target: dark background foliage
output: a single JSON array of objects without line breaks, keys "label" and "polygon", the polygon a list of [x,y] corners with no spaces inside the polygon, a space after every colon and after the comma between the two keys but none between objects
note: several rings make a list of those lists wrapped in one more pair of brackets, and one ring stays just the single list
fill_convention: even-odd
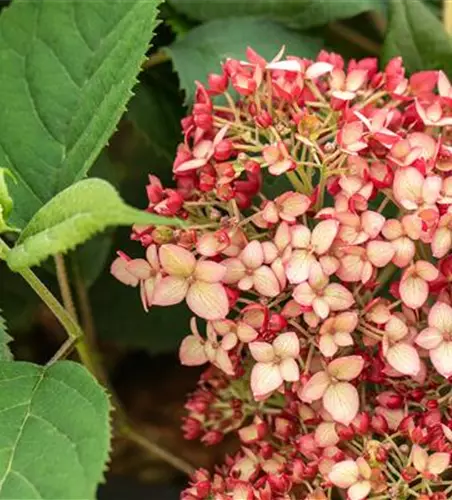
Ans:
[{"label": "dark background foliage", "polygon": [[[192,99],[196,80],[205,81],[209,72],[220,72],[220,61],[228,57],[242,58],[248,45],[267,58],[272,58],[284,44],[288,54],[314,58],[321,48],[338,52],[347,59],[371,56],[379,57],[382,65],[392,57],[402,55],[408,71],[432,68],[452,69],[452,44],[442,27],[442,0],[171,0],[161,5],[161,22],[130,102],[113,136],[98,158],[89,176],[105,178],[117,187],[127,202],[138,207],[146,206],[145,186],[149,172],[158,175],[164,183],[171,184],[171,169],[176,147],[181,138],[179,123]],[[122,249],[133,256],[141,255],[141,247],[129,239],[129,229],[118,229],[97,236],[73,252],[68,259],[73,272],[80,273],[88,289],[90,306],[102,355],[124,403],[136,419],[146,425],[151,435],[158,435],[162,442],[197,465],[210,465],[220,460],[229,443],[221,449],[205,451],[201,446],[184,445],[178,428],[185,393],[193,389],[199,372],[178,367],[176,354],[179,341],[187,333],[189,313],[184,306],[152,310],[146,314],[142,309],[137,292],[118,283],[109,275],[109,266],[117,249]],[[13,274],[2,264],[0,268],[0,302],[15,340],[11,346],[17,358],[45,362],[61,342],[63,335],[56,322],[19,276]],[[112,464],[113,472],[140,478],[145,481],[168,481],[173,471],[122,443],[116,443]],[[49,261],[40,271],[40,276],[56,293],[57,289],[53,264]],[[104,490],[102,498],[131,498],[133,493],[113,496]],[[164,492],[148,494],[148,497],[164,499]]]}]

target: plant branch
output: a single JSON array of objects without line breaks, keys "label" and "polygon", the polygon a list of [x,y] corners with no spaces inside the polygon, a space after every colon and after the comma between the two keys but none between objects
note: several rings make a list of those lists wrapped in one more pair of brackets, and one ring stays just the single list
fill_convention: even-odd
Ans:
[{"label": "plant branch", "polygon": [[[88,350],[86,345],[83,341],[83,333],[78,324],[71,315],[55,297],[45,285],[30,268],[24,268],[16,272],[25,280],[52,312],[65,330],[74,343],[81,361],[92,373],[95,373],[93,364]],[[5,256],[9,251],[8,245],[0,238],[0,247],[2,255]]]},{"label": "plant branch", "polygon": [[444,0],[443,11],[443,21],[445,30],[448,34],[452,36],[452,0]]},{"label": "plant branch", "polygon": [[176,469],[188,475],[192,475],[196,469],[193,466],[184,460],[174,455],[170,452],[162,448],[142,435],[126,424],[119,431],[127,438],[152,454],[173,466]]},{"label": "plant branch", "polygon": [[368,38],[355,30],[350,28],[344,24],[339,22],[334,22],[329,24],[329,28],[336,34],[348,41],[360,47],[369,53],[375,55],[379,55],[380,51],[380,47],[379,44]]},{"label": "plant branch", "polygon": [[94,346],[96,342],[96,334],[92,311],[88,293],[86,285],[81,273],[80,266],[75,256],[73,256],[71,264],[72,264],[73,277],[76,295],[78,302],[81,319],[81,322],[85,335],[90,343]]},{"label": "plant branch", "polygon": [[144,70],[157,65],[161,64],[170,60],[170,58],[168,54],[162,50],[158,50],[147,58],[142,65],[142,69]]},{"label": "plant branch", "polygon": [[76,310],[74,304],[67,274],[64,258],[60,253],[54,257],[56,268],[57,278],[64,307],[74,320],[78,322]]}]

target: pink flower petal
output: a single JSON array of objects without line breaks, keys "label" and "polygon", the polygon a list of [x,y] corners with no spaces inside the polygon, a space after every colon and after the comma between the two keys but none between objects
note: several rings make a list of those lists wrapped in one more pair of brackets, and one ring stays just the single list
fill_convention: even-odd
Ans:
[{"label": "pink flower petal", "polygon": [[408,307],[412,309],[416,309],[421,307],[425,302],[427,300],[429,288],[427,282],[420,278],[419,277],[411,275],[401,280],[399,290],[401,298],[404,304]]},{"label": "pink flower petal", "polygon": [[420,260],[416,262],[415,267],[416,272],[420,277],[426,281],[433,281],[437,279],[439,275],[438,269],[432,263],[425,261]]},{"label": "pink flower petal", "polygon": [[350,291],[345,288],[344,286],[337,283],[331,283],[325,288],[323,297],[330,307],[332,311],[338,311],[345,310],[351,307],[354,302],[354,298]]},{"label": "pink flower petal", "polygon": [[437,258],[441,258],[445,256],[450,250],[452,246],[452,231],[447,227],[439,227],[435,232],[431,243],[432,251],[433,256]]},{"label": "pink flower petal", "polygon": [[226,292],[223,286],[218,283],[208,283],[201,281],[195,281],[190,287],[187,293],[186,301],[190,309],[199,317],[209,320],[216,320],[225,318],[229,311],[229,304]]},{"label": "pink flower petal", "polygon": [[273,361],[275,356],[274,350],[272,345],[266,342],[257,341],[249,343],[249,347],[251,354],[255,360],[261,363],[269,363]]},{"label": "pink flower petal", "polygon": [[368,234],[370,238],[376,238],[381,231],[385,223],[385,218],[382,214],[373,211],[367,210],[361,216],[361,221],[362,227],[367,234]]},{"label": "pink flower petal", "polygon": [[366,481],[359,481],[354,484],[348,489],[347,493],[350,500],[362,500],[368,497],[371,490],[371,485],[370,481],[364,480]]},{"label": "pink flower petal", "polygon": [[430,358],[436,370],[442,375],[446,378],[452,377],[452,342],[448,341],[448,342],[443,341],[439,346],[429,351]]},{"label": "pink flower petal", "polygon": [[227,271],[226,267],[221,264],[217,263],[213,261],[206,260],[197,262],[196,267],[194,273],[194,277],[198,280],[204,281],[210,283],[216,283],[221,281],[225,276]]},{"label": "pink flower petal", "polygon": [[305,77],[308,79],[315,79],[326,74],[331,72],[332,71],[334,67],[332,64],[325,62],[316,62],[314,63],[308,67],[305,73]]},{"label": "pink flower petal", "polygon": [[139,284],[139,279],[133,274],[128,270],[128,262],[121,257],[117,257],[111,265],[110,270],[111,274],[119,281],[126,285],[133,286],[131,287],[135,287]]},{"label": "pink flower petal", "polygon": [[432,474],[437,475],[441,474],[449,467],[451,456],[450,458],[450,453],[441,452],[437,452],[432,455],[428,458],[427,467],[428,472]]},{"label": "pink flower petal", "polygon": [[234,284],[241,280],[245,276],[246,270],[244,265],[239,258],[229,258],[222,261],[222,265],[226,268],[226,272],[223,278],[223,282],[226,284]]},{"label": "pink flower petal", "polygon": [[295,358],[299,355],[300,351],[300,343],[297,334],[294,332],[287,332],[285,333],[279,334],[273,342],[273,346],[275,354],[281,358]]},{"label": "pink flower petal", "polygon": [[335,355],[338,350],[338,346],[335,342],[334,337],[330,334],[325,334],[320,336],[319,343],[319,349],[323,356],[327,357],[331,357]]},{"label": "pink flower petal", "polygon": [[171,244],[165,244],[160,247],[159,256],[162,267],[168,274],[183,277],[188,277],[193,273],[196,264],[196,260],[192,253],[185,249],[177,245]]},{"label": "pink flower petal", "polygon": [[256,240],[254,240],[248,243],[241,253],[240,258],[244,265],[248,268],[252,269],[256,269],[260,267],[263,263],[264,259],[264,255],[261,243]]},{"label": "pink flower petal", "polygon": [[179,357],[182,365],[189,366],[196,366],[204,364],[208,361],[207,357],[205,353],[203,344],[198,338],[193,335],[190,335],[184,338],[180,346],[179,353]]},{"label": "pink flower petal", "polygon": [[237,328],[237,336],[240,341],[246,343],[254,341],[258,336],[259,335],[257,331],[253,328],[245,323],[241,322],[240,322]]},{"label": "pink flower petal", "polygon": [[329,412],[334,420],[345,425],[349,425],[356,416],[359,410],[359,396],[355,387],[347,382],[341,382],[330,385],[324,394],[322,399],[324,408]]},{"label": "pink flower petal", "polygon": [[316,297],[315,293],[307,282],[304,282],[295,287],[293,292],[293,296],[297,303],[303,306],[311,306],[313,302]]},{"label": "pink flower petal", "polygon": [[334,446],[338,443],[340,439],[336,431],[336,424],[333,422],[321,422],[316,428],[314,436],[316,444],[320,447],[325,448],[330,446]]},{"label": "pink flower petal", "polygon": [[428,455],[426,451],[418,445],[414,443],[412,450],[412,455],[413,465],[418,472],[422,472],[426,471],[427,467],[428,459]]},{"label": "pink flower petal", "polygon": [[322,398],[325,392],[331,383],[329,375],[325,371],[321,371],[314,374],[303,387],[301,391],[300,398],[303,401],[307,403],[311,403]]},{"label": "pink flower petal", "polygon": [[395,250],[393,244],[389,242],[373,240],[367,244],[367,256],[369,260],[374,266],[378,268],[384,267],[394,258]]},{"label": "pink flower petal", "polygon": [[341,347],[343,347],[350,346],[354,344],[353,338],[350,333],[346,332],[339,332],[334,335],[334,340],[337,345]]},{"label": "pink flower petal", "polygon": [[303,282],[308,279],[311,267],[316,261],[314,256],[305,250],[295,250],[286,265],[285,269],[287,278],[291,284],[298,284]]},{"label": "pink flower petal", "polygon": [[408,210],[412,210],[417,208],[417,204],[422,195],[422,189],[424,178],[422,174],[415,167],[410,167],[406,168],[401,168],[396,170],[394,178],[393,190],[396,201],[404,208]]},{"label": "pink flower petal", "polygon": [[173,276],[168,276],[161,279],[156,285],[154,290],[153,303],[154,305],[165,306],[173,305],[181,302],[186,296],[188,288],[188,284],[187,280],[181,277]]},{"label": "pink flower petal", "polygon": [[432,327],[428,327],[421,331],[419,335],[415,338],[415,343],[421,347],[428,350],[436,348],[440,345],[443,340],[443,334],[436,328]]},{"label": "pink flower petal", "polygon": [[340,488],[348,488],[357,482],[359,478],[359,470],[357,465],[354,460],[344,460],[333,465],[331,471],[328,476],[329,480],[336,486]]},{"label": "pink flower petal", "polygon": [[330,308],[327,302],[323,298],[319,297],[315,297],[312,303],[312,307],[314,312],[319,318],[323,320],[325,319],[329,316],[330,312]]},{"label": "pink flower petal", "polygon": [[269,363],[257,363],[253,368],[251,374],[251,390],[256,400],[268,396],[282,385],[283,381],[279,368],[277,365]]},{"label": "pink flower petal", "polygon": [[151,268],[147,260],[143,259],[131,259],[127,264],[127,269],[131,274],[135,276],[140,280],[145,280],[151,276]]},{"label": "pink flower petal", "polygon": [[417,350],[411,345],[404,342],[399,342],[388,349],[385,357],[392,368],[405,375],[413,376],[417,375],[420,370],[420,359]]},{"label": "pink flower petal", "polygon": [[278,280],[275,274],[270,267],[266,266],[262,266],[254,271],[253,277],[254,289],[260,294],[266,297],[276,297],[280,292],[280,285]]},{"label": "pink flower petal", "polygon": [[436,328],[441,332],[448,333],[452,333],[452,307],[444,302],[436,302],[431,309],[429,313],[428,320],[429,325]]},{"label": "pink flower petal", "polygon": [[398,267],[403,268],[409,265],[413,259],[415,255],[416,250],[414,242],[410,238],[406,237],[401,237],[392,242],[395,253],[393,260],[393,263]]},{"label": "pink flower petal", "polygon": [[364,367],[364,360],[361,356],[355,355],[350,356],[346,356],[336,359],[329,363],[328,368],[328,372],[330,376],[342,381],[350,381],[358,377],[362,371]]},{"label": "pink flower petal", "polygon": [[234,369],[231,360],[227,351],[220,347],[217,350],[215,354],[214,364],[221,370],[228,375],[233,376],[234,374]]},{"label": "pink flower petal", "polygon": [[300,224],[298,225],[292,226],[291,231],[291,239],[293,247],[298,248],[307,249],[310,243],[311,239],[311,231],[305,226]]},{"label": "pink flower petal", "polygon": [[291,382],[298,382],[300,377],[299,366],[294,358],[286,358],[280,363],[279,368],[282,377],[284,381]]},{"label": "pink flower petal", "polygon": [[335,220],[331,219],[326,219],[328,220],[321,221],[314,229],[312,233],[311,242],[313,248],[315,252],[319,255],[323,254],[327,252],[331,246],[338,232],[339,228],[339,222]]},{"label": "pink flower petal", "polygon": [[433,205],[439,198],[442,186],[442,178],[435,175],[431,175],[426,178],[423,185],[422,193],[425,204]]}]

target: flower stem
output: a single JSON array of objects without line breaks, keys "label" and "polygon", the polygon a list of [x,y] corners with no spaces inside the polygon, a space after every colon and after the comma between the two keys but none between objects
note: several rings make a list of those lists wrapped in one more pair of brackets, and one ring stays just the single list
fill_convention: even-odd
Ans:
[{"label": "flower stem", "polygon": [[76,311],[73,300],[66,269],[64,258],[60,253],[54,257],[56,268],[57,278],[61,294],[62,301],[65,308],[69,313],[75,321],[78,321]]},{"label": "flower stem", "polygon": [[[95,372],[94,367],[86,345],[83,340],[83,332],[73,317],[54,296],[30,268],[23,268],[17,272],[30,286],[53,313],[74,343],[81,361],[93,375]],[[0,238],[0,247],[3,253],[7,253],[9,249],[8,245]]]},{"label": "flower stem", "polygon": [[443,20],[445,31],[450,35],[452,35],[452,0],[444,0],[443,9]]}]

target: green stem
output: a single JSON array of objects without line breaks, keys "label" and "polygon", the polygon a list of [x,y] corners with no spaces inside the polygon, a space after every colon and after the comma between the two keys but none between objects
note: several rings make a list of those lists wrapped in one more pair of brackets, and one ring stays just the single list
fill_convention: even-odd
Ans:
[{"label": "green stem", "polygon": [[[30,268],[26,268],[17,271],[30,286],[53,313],[74,343],[81,361],[91,373],[96,374],[95,365],[92,361],[89,351],[83,339],[83,332],[71,315],[55,297]],[[0,245],[4,250],[9,249],[4,241],[0,239]]]},{"label": "green stem", "polygon": [[65,308],[76,322],[78,322],[77,313],[74,304],[67,274],[64,258],[60,253],[54,257],[56,268],[57,278],[61,294],[61,298],[63,302]]}]

